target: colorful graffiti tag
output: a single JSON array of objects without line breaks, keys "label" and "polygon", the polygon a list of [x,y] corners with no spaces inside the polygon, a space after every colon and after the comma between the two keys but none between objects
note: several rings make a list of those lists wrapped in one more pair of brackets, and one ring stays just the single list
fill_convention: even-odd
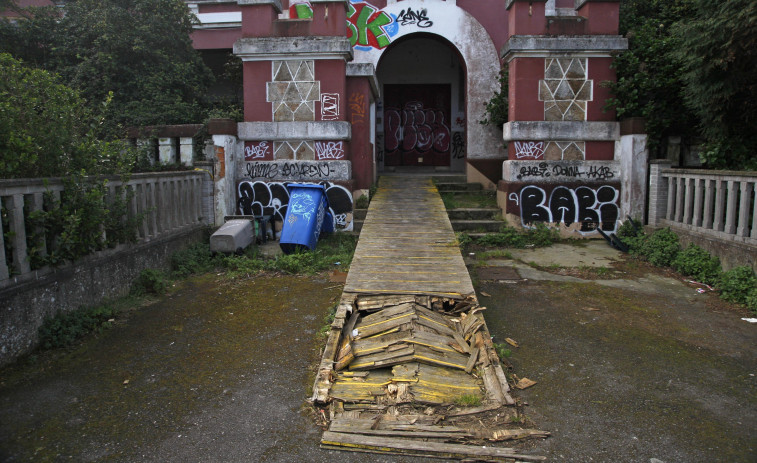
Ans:
[{"label": "colorful graffiti tag", "polygon": [[348,36],[353,47],[369,50],[372,48],[382,49],[388,46],[391,42],[391,37],[397,33],[398,26],[395,20],[389,15],[375,7],[367,3],[349,3],[348,6],[347,18]]},{"label": "colorful graffiti tag", "polygon": [[535,222],[560,223],[569,226],[575,223],[580,224],[579,234],[595,233],[598,227],[605,232],[612,232],[616,231],[619,209],[618,205],[619,193],[615,187],[608,185],[604,185],[595,189],[587,186],[581,186],[573,188],[565,186],[555,186],[549,195],[544,188],[534,185],[529,185],[521,189],[519,194],[514,192],[507,196],[509,200],[519,206],[522,225],[526,227]]}]

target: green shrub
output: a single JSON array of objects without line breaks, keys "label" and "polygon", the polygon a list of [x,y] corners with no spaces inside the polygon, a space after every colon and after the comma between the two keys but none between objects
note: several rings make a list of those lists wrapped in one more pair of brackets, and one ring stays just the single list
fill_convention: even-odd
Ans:
[{"label": "green shrub", "polygon": [[131,293],[136,296],[141,296],[150,294],[157,295],[164,294],[168,288],[169,281],[164,272],[154,269],[144,269],[132,285]]},{"label": "green shrub", "polygon": [[369,199],[367,195],[361,195],[355,202],[355,208],[358,209],[364,209],[368,208],[369,203]]},{"label": "green shrub", "polygon": [[684,250],[678,253],[672,264],[673,268],[680,273],[684,275],[690,276],[699,282],[710,284],[716,283],[720,275],[721,271],[719,260],[697,245],[692,244]]},{"label": "green shrub", "polygon": [[751,267],[747,266],[739,266],[722,273],[718,283],[721,298],[733,302],[746,305],[753,310],[757,310],[757,277]]},{"label": "green shrub", "polygon": [[194,274],[207,272],[213,269],[217,261],[212,256],[208,244],[204,243],[199,243],[172,254],[170,261],[173,274],[179,277],[185,277]]},{"label": "green shrub", "polygon": [[110,321],[115,315],[116,310],[106,304],[101,306],[82,308],[67,313],[59,312],[52,317],[46,318],[39,330],[40,347],[47,349],[71,346],[75,341],[92,332],[99,332],[112,326]]},{"label": "green shrub", "polygon": [[509,226],[503,226],[500,232],[487,234],[472,240],[477,244],[487,247],[506,247],[521,248],[528,246],[544,247],[552,244],[559,239],[559,232],[555,229],[549,227],[542,223],[537,223],[534,227],[521,231]]},{"label": "green shrub", "polygon": [[636,245],[632,245],[631,252],[646,258],[652,265],[663,267],[670,266],[680,251],[679,237],[668,228],[657,230],[650,235],[644,235]]}]

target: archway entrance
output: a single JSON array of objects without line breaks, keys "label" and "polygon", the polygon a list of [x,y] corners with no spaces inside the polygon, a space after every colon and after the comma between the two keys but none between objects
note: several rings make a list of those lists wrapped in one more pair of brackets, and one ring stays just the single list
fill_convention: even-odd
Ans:
[{"label": "archway entrance", "polygon": [[411,34],[393,43],[382,55],[376,73],[382,89],[382,96],[376,121],[377,145],[377,158],[380,170],[386,171],[401,168],[423,167],[460,172],[465,170],[465,126],[466,116],[465,93],[466,83],[465,66],[455,47],[440,37],[427,34]]}]

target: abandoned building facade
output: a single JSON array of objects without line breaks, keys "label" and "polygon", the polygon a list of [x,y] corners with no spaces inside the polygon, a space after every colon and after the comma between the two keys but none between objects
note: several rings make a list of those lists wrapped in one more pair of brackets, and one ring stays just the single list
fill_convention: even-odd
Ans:
[{"label": "abandoned building facade", "polygon": [[[321,182],[325,184],[338,229],[352,229],[352,200],[365,193],[380,172],[452,172],[498,191],[498,203],[511,223],[524,225],[539,221],[561,224],[572,233],[593,234],[598,226],[612,232],[619,217],[643,214],[647,164],[643,136],[626,140],[614,112],[603,109],[610,92],[602,82],[615,80],[611,56],[627,47],[627,40],[618,35],[619,1],[584,0],[236,0],[199,0],[186,2],[200,21],[193,36],[194,46],[207,57],[230,51],[242,60],[244,122],[213,127],[215,149],[228,183],[219,189],[218,212],[225,214],[278,214],[287,201],[285,182]],[[501,77],[507,78],[508,120],[503,126],[481,123],[488,118],[486,106],[501,89]]]}]

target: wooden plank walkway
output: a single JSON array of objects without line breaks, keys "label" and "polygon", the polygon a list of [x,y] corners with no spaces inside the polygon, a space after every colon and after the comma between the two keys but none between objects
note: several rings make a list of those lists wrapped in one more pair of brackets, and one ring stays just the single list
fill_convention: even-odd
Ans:
[{"label": "wooden plank walkway", "polygon": [[474,290],[443,203],[437,189],[429,177],[391,176],[382,176],[376,193],[371,201],[344,289],[345,293],[370,294],[414,294],[437,295],[457,299],[473,295]]}]

